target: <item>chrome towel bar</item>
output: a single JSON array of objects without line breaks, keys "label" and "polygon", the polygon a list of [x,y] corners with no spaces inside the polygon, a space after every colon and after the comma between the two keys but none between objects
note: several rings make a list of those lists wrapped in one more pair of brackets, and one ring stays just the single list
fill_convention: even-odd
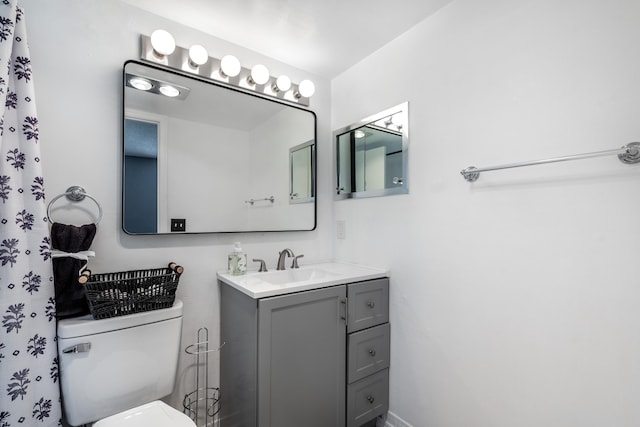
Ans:
[{"label": "chrome towel bar", "polygon": [[246,204],[250,204],[252,207],[254,204],[254,203],[262,201],[269,201],[273,204],[275,200],[274,196],[271,196],[269,197],[257,199],[252,199],[254,198],[245,201]]},{"label": "chrome towel bar", "polygon": [[529,166],[575,160],[612,155],[617,155],[620,161],[626,164],[634,164],[640,162],[640,142],[632,142],[616,150],[615,149],[588,153],[547,159],[530,161],[494,166],[479,168],[472,166],[468,167],[460,172],[464,179],[469,182],[473,182],[477,180],[481,172]]}]

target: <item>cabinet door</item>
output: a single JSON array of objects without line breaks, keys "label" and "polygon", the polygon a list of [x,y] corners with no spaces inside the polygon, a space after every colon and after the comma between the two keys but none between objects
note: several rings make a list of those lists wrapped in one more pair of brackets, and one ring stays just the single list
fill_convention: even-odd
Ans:
[{"label": "cabinet door", "polygon": [[259,300],[258,327],[258,426],[263,427],[345,427],[345,376],[346,327],[344,321],[344,300],[347,294],[344,285]]}]

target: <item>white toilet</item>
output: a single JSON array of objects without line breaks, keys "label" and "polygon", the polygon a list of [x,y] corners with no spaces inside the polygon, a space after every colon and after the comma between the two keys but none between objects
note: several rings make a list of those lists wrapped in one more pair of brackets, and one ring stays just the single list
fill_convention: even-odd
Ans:
[{"label": "white toilet", "polygon": [[182,323],[182,302],[176,299],[174,307],[101,320],[93,320],[90,316],[60,320],[57,328],[62,397],[67,421],[72,426],[93,423],[93,427],[194,427],[195,423],[185,414],[158,400],[172,392],[174,387],[179,352]]}]

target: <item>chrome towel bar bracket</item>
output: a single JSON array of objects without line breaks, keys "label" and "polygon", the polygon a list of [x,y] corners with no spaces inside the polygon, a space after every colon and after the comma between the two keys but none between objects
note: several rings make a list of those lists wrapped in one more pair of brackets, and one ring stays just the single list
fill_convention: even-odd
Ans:
[{"label": "chrome towel bar bracket", "polygon": [[536,165],[552,163],[598,157],[610,155],[617,155],[620,161],[626,164],[631,164],[640,163],[640,142],[632,142],[618,149],[608,150],[568,156],[539,160],[515,163],[479,168],[472,166],[468,167],[460,172],[464,179],[469,182],[475,182],[479,177],[480,173],[489,171]]}]

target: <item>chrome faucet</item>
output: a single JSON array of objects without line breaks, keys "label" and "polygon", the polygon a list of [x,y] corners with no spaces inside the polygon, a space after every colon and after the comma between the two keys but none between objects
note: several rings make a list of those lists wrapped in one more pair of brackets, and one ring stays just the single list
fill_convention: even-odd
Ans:
[{"label": "chrome faucet", "polygon": [[294,255],[293,252],[289,249],[287,248],[279,252],[279,256],[277,264],[277,270],[285,270],[285,260],[287,256],[292,257],[293,259]]}]

